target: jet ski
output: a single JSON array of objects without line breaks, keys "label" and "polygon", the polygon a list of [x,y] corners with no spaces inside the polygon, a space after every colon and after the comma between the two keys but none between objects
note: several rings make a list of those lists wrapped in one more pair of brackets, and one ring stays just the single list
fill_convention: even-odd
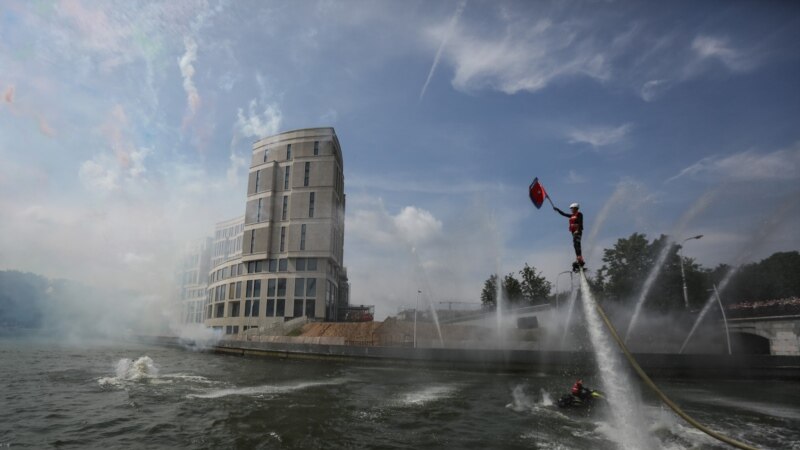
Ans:
[{"label": "jet ski", "polygon": [[604,397],[602,393],[593,389],[590,394],[581,398],[571,394],[567,394],[558,399],[557,406],[561,408],[588,408],[595,404],[603,401]]}]

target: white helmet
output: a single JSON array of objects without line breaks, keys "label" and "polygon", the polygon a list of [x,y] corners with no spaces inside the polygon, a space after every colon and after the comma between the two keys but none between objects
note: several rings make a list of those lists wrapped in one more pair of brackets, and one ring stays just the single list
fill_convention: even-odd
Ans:
[{"label": "white helmet", "polygon": [[570,209],[571,208],[579,209],[580,207],[581,206],[577,203],[573,203],[570,205]]}]

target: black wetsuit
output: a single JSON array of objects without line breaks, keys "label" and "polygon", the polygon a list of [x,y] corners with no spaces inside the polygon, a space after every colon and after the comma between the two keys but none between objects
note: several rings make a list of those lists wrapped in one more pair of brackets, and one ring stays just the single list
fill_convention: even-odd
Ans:
[{"label": "black wetsuit", "polygon": [[573,244],[576,255],[579,259],[582,258],[581,241],[583,229],[583,214],[579,211],[574,214],[566,213],[556,207],[553,209],[563,216],[569,218],[569,229],[573,236]]}]

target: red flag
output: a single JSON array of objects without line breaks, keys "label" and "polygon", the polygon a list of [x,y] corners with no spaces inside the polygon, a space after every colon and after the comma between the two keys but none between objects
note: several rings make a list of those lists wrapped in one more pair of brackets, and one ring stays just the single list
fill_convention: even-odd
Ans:
[{"label": "red flag", "polygon": [[547,196],[545,189],[539,181],[537,176],[533,181],[529,187],[529,195],[531,200],[537,209],[541,208],[544,201]]}]

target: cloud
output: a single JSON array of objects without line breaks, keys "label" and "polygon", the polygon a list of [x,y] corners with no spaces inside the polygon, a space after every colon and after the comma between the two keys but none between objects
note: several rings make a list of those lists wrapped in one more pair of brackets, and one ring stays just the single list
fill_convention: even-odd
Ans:
[{"label": "cloud", "polygon": [[584,183],[588,181],[587,177],[583,176],[579,174],[574,170],[569,170],[567,178],[567,182],[573,184],[580,184]]},{"label": "cloud", "polygon": [[669,81],[662,79],[657,80],[652,80],[645,82],[642,86],[640,90],[640,95],[643,100],[649,102],[654,100],[669,88]]},{"label": "cloud", "polygon": [[442,51],[453,32],[454,29],[466,5],[466,0],[462,0],[458,5],[450,20],[449,25],[443,36],[426,80],[420,92],[419,100],[421,101],[432,78],[441,57]]},{"label": "cloud", "polygon": [[[505,31],[497,35],[482,35],[477,27],[469,28],[459,25],[455,26],[444,54],[456,69],[451,83],[457,89],[466,91],[487,88],[494,89],[511,95],[521,91],[535,92],[545,87],[554,80],[561,77],[583,76],[606,81],[611,75],[608,53],[576,24],[567,22],[558,23],[548,19],[542,19],[532,23],[522,20],[504,18]],[[440,27],[428,31],[431,39],[442,40],[448,35],[448,28]]]},{"label": "cloud", "polygon": [[406,206],[397,215],[392,215],[386,211],[382,201],[378,199],[367,206],[354,211],[348,218],[348,234],[357,239],[365,241],[384,248],[395,248],[399,245],[418,245],[429,241],[440,233],[442,228],[442,222],[435,218],[429,211],[413,206]]},{"label": "cloud", "polygon": [[197,89],[194,83],[193,78],[195,71],[193,64],[197,58],[197,44],[194,39],[190,37],[186,37],[184,41],[186,52],[178,59],[178,63],[183,79],[183,86],[187,95],[188,111],[184,119],[184,127],[195,116],[199,108],[201,100]]},{"label": "cloud", "polygon": [[666,181],[670,182],[685,177],[715,180],[738,181],[767,181],[771,180],[782,181],[800,179],[800,142],[791,148],[779,150],[769,153],[761,153],[751,150],[724,156],[713,156],[704,158],[682,170],[676,175]]},{"label": "cloud", "polygon": [[617,127],[601,126],[595,126],[582,129],[573,129],[568,132],[568,143],[573,144],[578,144],[583,143],[588,144],[595,148],[616,144],[620,142],[629,134],[633,127],[632,123],[626,123]]},{"label": "cloud", "polygon": [[755,62],[750,55],[743,51],[732,48],[727,39],[715,37],[699,35],[693,41],[691,45],[692,49],[700,60],[710,59],[714,59],[718,60],[726,66],[729,70],[736,72],[741,72],[746,71],[754,67]]},{"label": "cloud", "polygon": [[103,163],[93,160],[88,160],[81,164],[79,171],[79,178],[84,185],[88,190],[110,192],[119,189],[118,177],[118,173],[114,170]]},{"label": "cloud", "polygon": [[235,126],[238,133],[243,137],[262,138],[279,132],[282,121],[282,115],[279,108],[275,103],[265,105],[262,112],[258,114],[259,103],[255,98],[250,102],[247,116],[240,107],[237,114],[237,120]]}]

